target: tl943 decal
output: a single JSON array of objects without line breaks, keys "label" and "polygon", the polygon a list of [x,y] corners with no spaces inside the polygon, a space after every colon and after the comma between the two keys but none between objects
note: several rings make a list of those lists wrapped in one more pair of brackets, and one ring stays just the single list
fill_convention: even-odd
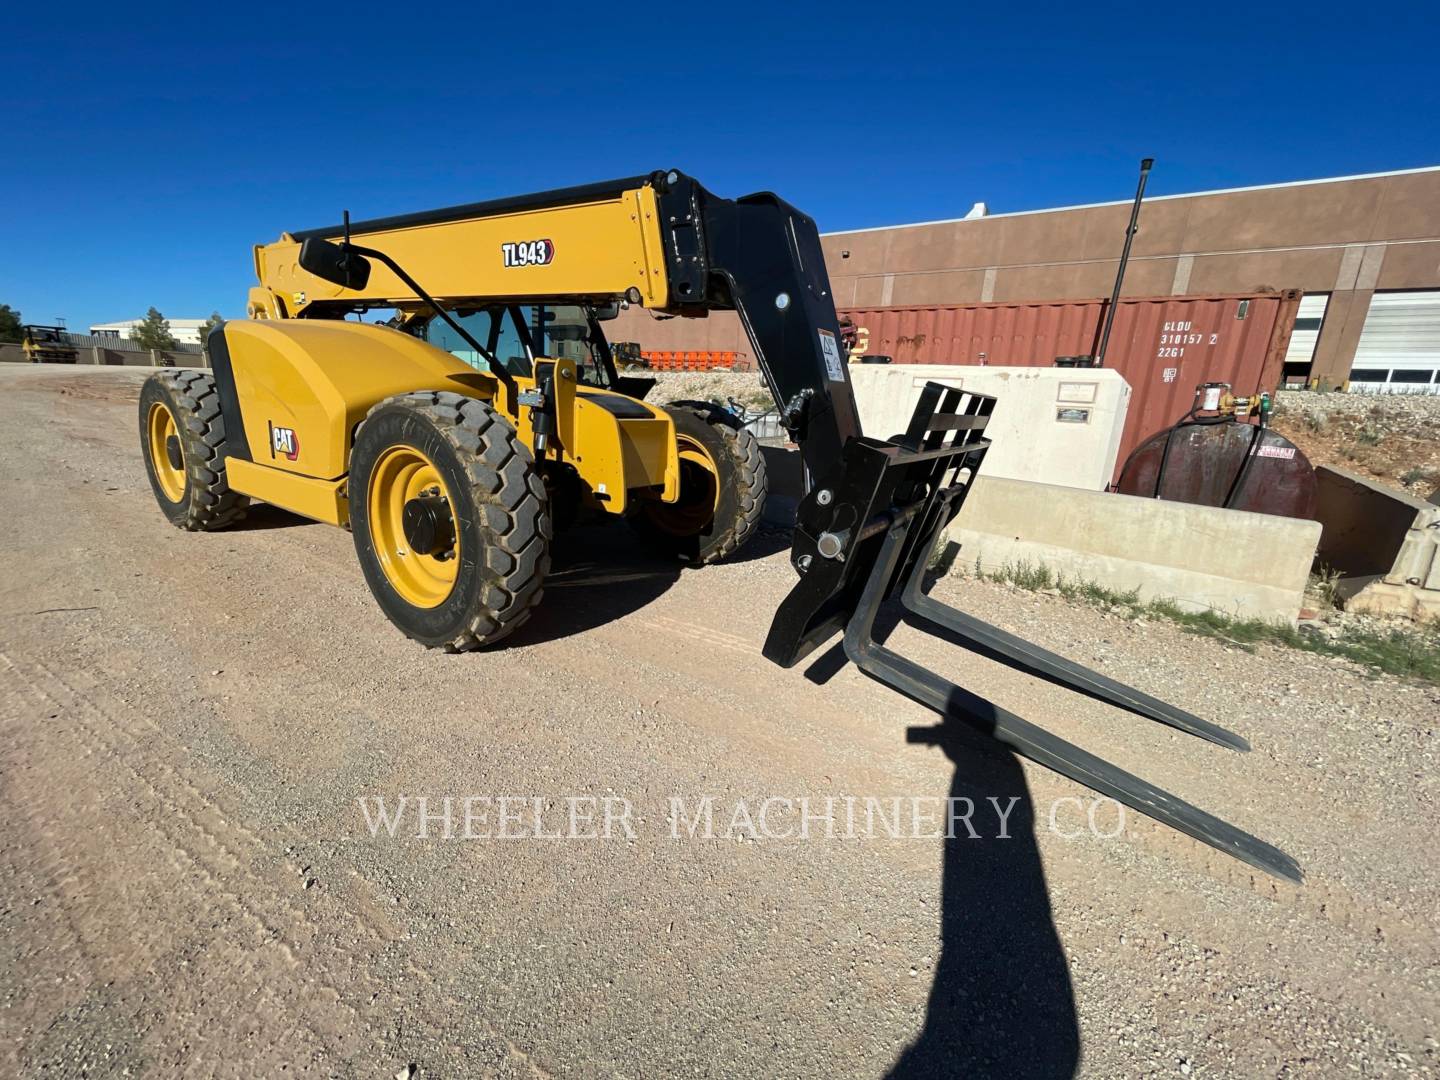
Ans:
[{"label": "tl943 decal", "polygon": [[549,238],[515,243],[503,243],[501,246],[504,268],[547,265],[554,260],[554,244]]}]

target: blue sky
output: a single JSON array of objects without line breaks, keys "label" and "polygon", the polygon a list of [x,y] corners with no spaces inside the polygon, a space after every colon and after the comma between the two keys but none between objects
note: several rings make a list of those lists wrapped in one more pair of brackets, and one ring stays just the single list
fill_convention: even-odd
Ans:
[{"label": "blue sky", "polygon": [[1157,157],[1150,192],[1159,194],[1440,164],[1440,5],[1115,5],[1090,4],[800,5],[758,5],[210,5],[19,5],[7,14],[3,86],[11,139],[0,170],[0,298],[37,323],[65,315],[71,327],[141,315],[152,303],[171,317],[240,316],[253,275],[250,247],[288,230],[335,222],[343,206],[364,218],[679,166],[724,196],[765,187],[779,192],[830,230],[961,216],[979,199],[996,212],[1128,198],[1140,156]]}]

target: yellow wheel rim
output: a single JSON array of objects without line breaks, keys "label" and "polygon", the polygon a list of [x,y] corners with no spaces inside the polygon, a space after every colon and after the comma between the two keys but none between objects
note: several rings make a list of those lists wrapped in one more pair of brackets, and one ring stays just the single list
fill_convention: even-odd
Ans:
[{"label": "yellow wheel rim", "polygon": [[680,467],[680,490],[678,499],[674,504],[654,503],[647,505],[647,512],[652,522],[662,530],[675,536],[686,537],[696,535],[710,523],[718,510],[720,491],[719,468],[709,452],[698,442],[683,435],[676,440]]},{"label": "yellow wheel rim", "polygon": [[[372,545],[388,582],[407,603],[423,608],[433,608],[443,603],[453,590],[457,577],[460,558],[459,523],[453,499],[434,464],[426,455],[410,446],[394,446],[384,452],[376,462],[370,476],[367,503]],[[436,494],[445,499],[456,526],[455,542],[448,552],[421,554],[411,551],[404,529],[405,503],[422,496]]]},{"label": "yellow wheel rim", "polygon": [[[167,500],[177,504],[183,496],[186,484],[186,477],[183,456],[183,446],[174,417],[169,408],[162,403],[156,402],[151,406],[147,418],[149,453],[157,481]],[[172,437],[180,463],[178,467],[171,464],[170,450]]]}]

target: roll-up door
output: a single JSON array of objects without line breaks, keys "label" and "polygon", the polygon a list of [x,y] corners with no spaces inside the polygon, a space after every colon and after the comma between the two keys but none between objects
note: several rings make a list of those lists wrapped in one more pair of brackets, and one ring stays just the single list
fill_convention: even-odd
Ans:
[{"label": "roll-up door", "polygon": [[1382,392],[1424,391],[1440,392],[1440,298],[1440,290],[1404,292],[1378,292],[1374,294],[1356,350],[1351,379],[1352,389]]}]

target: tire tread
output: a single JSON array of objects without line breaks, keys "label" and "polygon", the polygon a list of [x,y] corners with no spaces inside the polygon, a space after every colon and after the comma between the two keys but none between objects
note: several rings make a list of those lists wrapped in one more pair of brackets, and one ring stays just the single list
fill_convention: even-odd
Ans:
[{"label": "tire tread", "polygon": [[696,415],[723,438],[734,464],[733,484],[737,499],[735,511],[728,521],[716,522],[718,537],[697,561],[697,565],[710,565],[723,560],[738,551],[758,530],[768,492],[768,475],[760,445],[753,433],[741,426],[732,413],[712,403],[698,401],[682,400],[669,403],[666,408],[670,410],[683,409]]},{"label": "tire tread", "polygon": [[385,408],[400,406],[423,414],[454,450],[470,480],[471,496],[483,519],[476,523],[486,528],[495,541],[481,561],[487,577],[479,592],[479,602],[469,613],[465,627],[450,640],[436,645],[454,653],[472,650],[500,641],[526,622],[543,596],[543,581],[549,569],[553,530],[545,489],[530,451],[486,401],[449,392],[420,390],[386,398],[370,409],[366,419]]},{"label": "tire tread", "polygon": [[176,526],[189,531],[215,531],[234,525],[245,518],[250,502],[249,498],[230,489],[225,467],[228,451],[227,434],[221,412],[219,394],[212,373],[203,369],[161,370],[148,379],[162,387],[174,408],[176,425],[182,435],[187,478],[183,517],[171,519]]}]

